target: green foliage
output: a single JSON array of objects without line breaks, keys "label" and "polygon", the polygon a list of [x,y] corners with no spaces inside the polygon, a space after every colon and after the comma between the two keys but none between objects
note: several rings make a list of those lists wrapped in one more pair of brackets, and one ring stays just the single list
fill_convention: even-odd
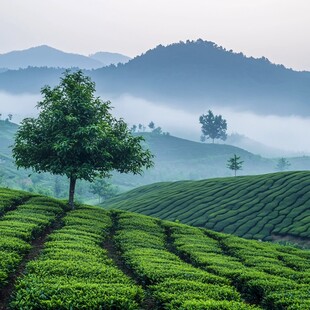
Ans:
[{"label": "green foliage", "polygon": [[24,119],[16,135],[13,151],[13,156],[18,167],[31,168],[36,172],[49,172],[54,174],[67,176],[70,180],[70,202],[72,206],[76,179],[83,179],[91,182],[97,177],[106,177],[113,169],[123,173],[131,172],[137,174],[142,172],[143,167],[149,168],[152,164],[152,156],[148,150],[143,150],[140,142],[144,139],[140,136],[132,136],[126,124],[122,119],[118,120],[110,114],[111,107],[109,102],[102,102],[95,94],[95,84],[80,71],[72,73],[66,71],[59,85],[53,88],[46,86],[41,89],[43,100],[37,104],[41,111],[37,119],[31,118]]},{"label": "green foliage", "polygon": [[64,219],[64,227],[50,235],[49,240],[38,260],[30,262],[26,266],[27,274],[18,282],[11,307],[17,309],[25,308],[30,309],[129,309],[138,309],[138,303],[143,297],[143,291],[120,271],[107,256],[107,252],[100,245],[106,237],[106,231],[111,225],[111,221],[104,210],[99,208],[81,207],[77,210],[71,211]]},{"label": "green foliage", "polygon": [[232,158],[228,159],[227,164],[227,168],[229,168],[229,169],[234,171],[236,177],[236,173],[237,171],[242,169],[242,166],[244,161],[242,161],[240,160],[240,156],[237,156],[235,153],[234,156]]},{"label": "green foliage", "polygon": [[285,239],[288,234],[294,242],[301,244],[302,240],[300,237],[310,238],[309,225],[310,179],[310,172],[304,171],[300,172],[289,172],[255,176],[245,176],[233,178],[225,178],[194,181],[164,182],[138,188],[111,199],[103,205],[108,208],[119,209],[145,214],[172,221],[177,220],[183,223],[237,235],[250,239],[277,240]]},{"label": "green foliage", "polygon": [[168,251],[165,244],[166,242],[165,231],[158,221],[144,216],[125,213],[118,213],[119,219],[117,225],[118,229],[115,239],[119,247],[122,252],[122,256],[125,261],[126,265],[130,267],[140,281],[149,287],[152,295],[157,301],[159,309],[180,309],[184,303],[190,300],[230,300],[241,301],[239,293],[231,286],[229,286],[229,281],[222,277],[217,276],[197,268],[183,261],[176,255]]},{"label": "green foliage", "polygon": [[[306,299],[310,299],[308,287],[309,283],[309,278],[307,272],[302,272],[287,262],[295,260],[303,264],[303,270],[310,270],[310,264],[308,260],[301,257],[310,255],[307,251],[293,250],[294,254],[280,254],[284,250],[289,250],[287,248],[272,244],[241,239],[237,237],[215,233],[208,231],[199,230],[195,228],[169,222],[165,222],[164,225],[168,230],[175,249],[179,256],[184,258],[196,266],[230,280],[247,301],[253,303],[260,304],[267,309],[285,309],[286,304],[298,309],[299,302],[297,298],[290,298],[289,296],[299,295]],[[282,296],[287,296],[286,302],[282,300]],[[290,260],[284,261],[285,256],[289,256]],[[289,289],[290,293],[285,295]],[[273,306],[277,304],[279,308]]]},{"label": "green foliage", "polygon": [[201,125],[202,135],[201,140],[204,141],[207,136],[207,139],[211,138],[214,144],[214,139],[217,139],[226,140],[227,136],[226,132],[227,128],[227,123],[225,119],[223,119],[221,115],[214,115],[212,111],[210,110],[209,109],[208,114],[204,115],[204,114],[199,117],[199,121],[202,126]]},{"label": "green foliage", "polygon": [[[68,210],[61,227],[50,234],[38,258],[27,263],[25,273],[18,278],[11,300],[10,309],[141,309],[147,300],[142,300],[146,296],[153,301],[152,307],[160,309],[240,309],[244,310],[269,309],[275,310],[286,309],[307,309],[310,301],[309,293],[310,275],[310,253],[296,248],[244,239],[216,232],[118,210],[110,212],[98,207],[80,206],[75,210]],[[39,196],[33,197],[27,196],[22,197],[24,193],[0,189],[4,197],[17,194],[28,201],[11,211],[5,210],[0,222],[0,286],[7,284],[9,274],[20,264],[24,254],[31,248],[30,242],[41,234],[57,216],[62,215],[65,205],[56,200]],[[113,237],[119,251],[117,261],[125,266],[135,281],[126,276],[109,257],[108,248],[104,249],[102,245],[105,239]],[[138,286],[135,282],[140,283],[143,287]]]},{"label": "green foliage", "polygon": [[[19,206],[14,210],[6,212],[2,217],[0,221],[0,233],[1,237],[0,242],[0,253],[1,257],[0,270],[0,288],[6,284],[9,276],[12,271],[15,270],[25,254],[29,251],[31,247],[30,243],[35,238],[55,220],[57,216],[63,212],[63,206],[62,204],[51,199],[31,197],[26,192],[23,197],[21,192],[11,191],[11,195],[19,194],[21,199],[19,203],[28,199],[26,203]],[[4,192],[1,189],[0,192]]]}]

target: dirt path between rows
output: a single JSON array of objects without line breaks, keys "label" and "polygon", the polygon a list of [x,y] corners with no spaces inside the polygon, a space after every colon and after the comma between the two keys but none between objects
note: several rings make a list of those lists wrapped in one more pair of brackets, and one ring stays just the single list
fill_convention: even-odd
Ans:
[{"label": "dirt path between rows", "polygon": [[9,302],[15,286],[16,280],[24,274],[26,265],[29,261],[34,260],[38,257],[49,235],[54,231],[61,228],[63,226],[62,219],[65,214],[64,212],[61,216],[57,217],[55,221],[49,226],[36,238],[32,241],[31,245],[31,249],[24,257],[21,263],[15,272],[9,276],[8,283],[7,285],[3,287],[0,291],[0,310],[7,310]]},{"label": "dirt path between rows", "polygon": [[108,251],[108,257],[113,260],[114,264],[126,275],[130,278],[138,285],[142,287],[145,291],[145,297],[140,306],[141,306],[140,310],[150,310],[157,309],[156,302],[153,297],[149,294],[146,286],[138,280],[133,271],[129,268],[126,265],[122,259],[121,253],[115,244],[114,237],[117,230],[117,225],[118,219],[117,215],[112,212],[111,215],[112,222],[112,226],[109,231],[108,235],[103,244],[103,248]]}]

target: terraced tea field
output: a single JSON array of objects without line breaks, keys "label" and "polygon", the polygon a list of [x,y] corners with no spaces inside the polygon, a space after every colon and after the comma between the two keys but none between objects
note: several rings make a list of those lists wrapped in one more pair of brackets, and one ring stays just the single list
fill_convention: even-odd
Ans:
[{"label": "terraced tea field", "polygon": [[236,235],[241,237],[268,240],[286,238],[287,236],[309,240],[310,236],[310,172],[289,172],[231,178],[212,179],[196,181],[164,182],[138,188],[118,196],[104,204],[107,208],[126,210],[156,217],[167,220],[178,221],[187,224]]},{"label": "terraced tea field", "polygon": [[198,310],[203,309],[224,310],[275,309],[310,309],[310,252],[290,247],[244,239],[229,235],[119,210],[108,211],[99,207],[81,206],[69,211],[64,203],[50,198],[35,196],[26,193],[1,189],[0,194],[1,215],[0,220],[0,309],[166,309]]}]

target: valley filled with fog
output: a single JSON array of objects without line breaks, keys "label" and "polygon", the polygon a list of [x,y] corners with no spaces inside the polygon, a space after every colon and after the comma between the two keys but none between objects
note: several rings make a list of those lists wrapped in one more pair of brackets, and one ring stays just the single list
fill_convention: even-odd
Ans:
[{"label": "valley filled with fog", "polygon": [[[151,101],[129,95],[125,95],[116,97],[103,94],[97,94],[105,101],[110,100],[114,108],[112,112],[116,117],[122,117],[131,126],[134,124],[143,124],[146,128],[150,121],[154,122],[156,126],[160,126],[164,132],[169,132],[171,135],[195,141],[199,141],[200,137],[200,125],[198,119],[201,114],[206,114],[209,109],[216,114],[220,114],[228,121],[228,134],[237,133],[247,137],[267,146],[278,150],[280,157],[283,150],[283,156],[296,155],[306,155],[310,153],[310,140],[306,139],[306,135],[310,130],[310,118],[297,116],[258,115],[248,111],[235,111],[229,108],[215,106],[210,103],[205,103],[205,109],[198,113],[194,109],[194,112],[189,112],[190,108],[185,110],[171,108],[167,102]],[[0,94],[0,111],[3,120],[9,113],[13,114],[13,122],[18,123],[25,117],[37,116],[38,111],[35,106],[42,96],[32,94],[14,95],[2,92]]]}]

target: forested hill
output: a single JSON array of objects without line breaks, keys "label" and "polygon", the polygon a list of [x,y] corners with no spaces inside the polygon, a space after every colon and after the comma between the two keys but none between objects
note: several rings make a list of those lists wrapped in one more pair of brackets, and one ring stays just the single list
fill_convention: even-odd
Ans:
[{"label": "forested hill", "polygon": [[310,72],[297,72],[280,65],[273,64],[266,58],[257,59],[219,47],[215,43],[199,40],[165,46],[159,46],[134,59],[128,63],[117,68],[98,69],[95,74],[98,85],[102,90],[123,93],[129,93],[149,99],[166,100],[171,104],[180,107],[199,111],[206,106],[207,102],[250,110],[261,113],[289,114],[302,112],[310,115],[309,101],[310,97]]},{"label": "forested hill", "polygon": [[[106,67],[86,72],[97,82],[97,90],[101,93],[118,95],[125,93],[151,100],[165,100],[166,105],[172,105],[186,109],[201,111],[202,108],[211,103],[249,110],[260,113],[310,115],[309,101],[310,97],[310,72],[297,72],[280,65],[273,64],[265,58],[256,59],[218,46],[212,42],[199,40],[176,43],[166,46],[158,46],[122,65]],[[56,76],[61,75],[61,70],[28,68],[28,69],[0,73],[0,90],[12,92],[39,92],[40,87],[45,84],[54,84]]]}]

